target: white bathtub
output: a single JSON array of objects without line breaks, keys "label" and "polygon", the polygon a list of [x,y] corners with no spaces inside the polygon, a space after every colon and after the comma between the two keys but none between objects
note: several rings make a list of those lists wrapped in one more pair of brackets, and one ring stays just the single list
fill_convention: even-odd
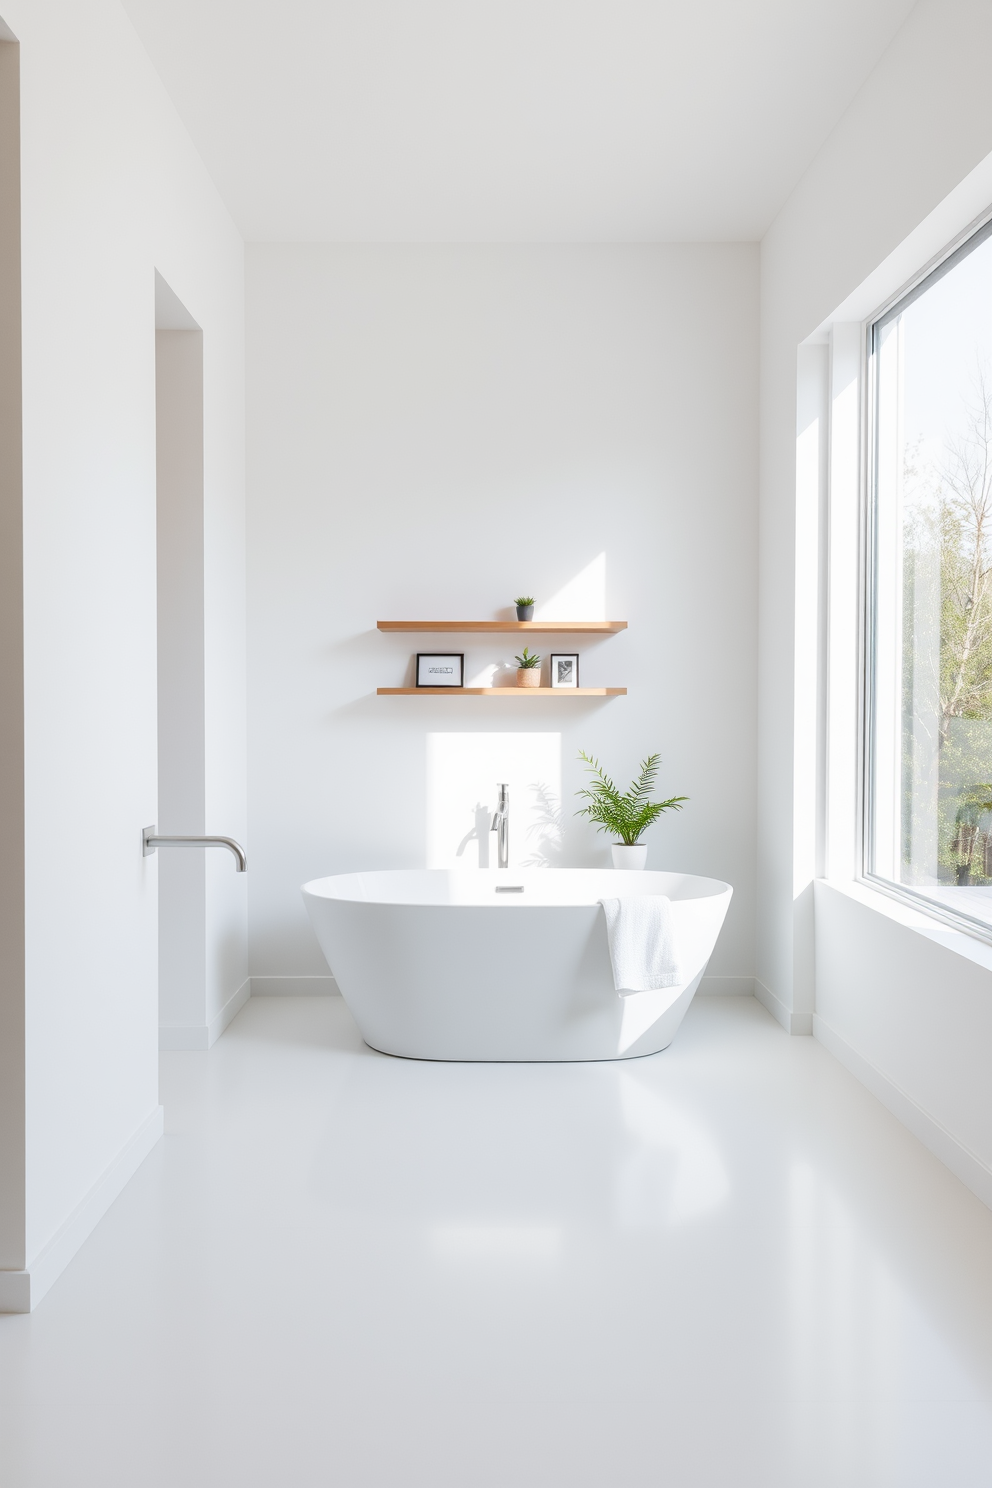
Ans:
[{"label": "white bathtub", "polygon": [[[677,873],[568,869],[564,870],[398,870],[339,875],[309,882],[301,890],[319,942],[366,1043],[381,1052],[413,1058],[461,1061],[565,1061],[628,1058],[657,1052],[670,1044],[702,976],[724,920],[733,889],[721,881]],[[626,893],[661,893],[671,898],[685,981],[672,989],[621,995],[614,989],[604,913],[597,900]]]}]

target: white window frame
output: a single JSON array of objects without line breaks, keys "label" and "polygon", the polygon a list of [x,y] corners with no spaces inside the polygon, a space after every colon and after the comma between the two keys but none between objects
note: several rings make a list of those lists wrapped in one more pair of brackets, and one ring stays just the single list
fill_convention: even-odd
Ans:
[{"label": "white window frame", "polygon": [[[875,815],[873,809],[873,756],[875,716],[875,671],[878,628],[875,599],[875,566],[878,547],[877,534],[875,457],[878,411],[876,407],[877,371],[873,352],[875,328],[891,318],[900,306],[907,306],[992,234],[992,205],[962,231],[860,324],[860,533],[858,566],[860,599],[858,622],[857,812],[855,833],[856,879],[864,885],[936,920],[992,945],[992,925],[960,911],[945,906],[908,886],[874,873],[871,867]],[[836,494],[831,480],[830,509],[834,514]]]}]

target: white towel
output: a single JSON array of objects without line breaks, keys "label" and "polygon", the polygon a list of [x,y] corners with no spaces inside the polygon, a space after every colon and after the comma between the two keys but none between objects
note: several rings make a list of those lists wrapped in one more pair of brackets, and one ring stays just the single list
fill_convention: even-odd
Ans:
[{"label": "white towel", "polygon": [[616,991],[634,992],[673,987],[681,982],[671,903],[667,897],[659,895],[634,895],[621,898],[605,898],[600,900],[606,916],[610,952]]}]

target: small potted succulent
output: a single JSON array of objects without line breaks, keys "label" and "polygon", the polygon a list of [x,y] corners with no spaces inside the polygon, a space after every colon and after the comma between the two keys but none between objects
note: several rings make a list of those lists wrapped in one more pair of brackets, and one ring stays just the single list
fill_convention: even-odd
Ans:
[{"label": "small potted succulent", "polygon": [[642,762],[639,776],[623,794],[605,773],[596,759],[580,751],[580,757],[592,777],[589,785],[576,793],[581,798],[586,798],[588,803],[575,814],[588,816],[600,830],[608,832],[616,839],[612,845],[613,867],[618,868],[644,869],[646,861],[647,846],[639,841],[643,832],[666,810],[680,810],[687,797],[677,797],[661,802],[650,802],[650,798],[661,757],[655,753]]},{"label": "small potted succulent", "polygon": [[531,621],[533,616],[535,601],[533,597],[519,597],[515,600],[516,612],[516,617],[518,621]]},{"label": "small potted succulent", "polygon": [[525,645],[522,655],[514,657],[518,664],[518,668],[516,676],[516,685],[524,687],[539,687],[541,682],[540,655],[531,653]]}]

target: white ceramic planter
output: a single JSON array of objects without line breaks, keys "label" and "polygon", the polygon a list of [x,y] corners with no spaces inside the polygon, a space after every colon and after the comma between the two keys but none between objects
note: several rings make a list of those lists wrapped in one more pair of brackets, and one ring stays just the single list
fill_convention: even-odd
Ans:
[{"label": "white ceramic planter", "polygon": [[613,867],[617,869],[625,869],[644,870],[646,865],[647,844],[640,844],[629,846],[618,844],[612,844]]}]

